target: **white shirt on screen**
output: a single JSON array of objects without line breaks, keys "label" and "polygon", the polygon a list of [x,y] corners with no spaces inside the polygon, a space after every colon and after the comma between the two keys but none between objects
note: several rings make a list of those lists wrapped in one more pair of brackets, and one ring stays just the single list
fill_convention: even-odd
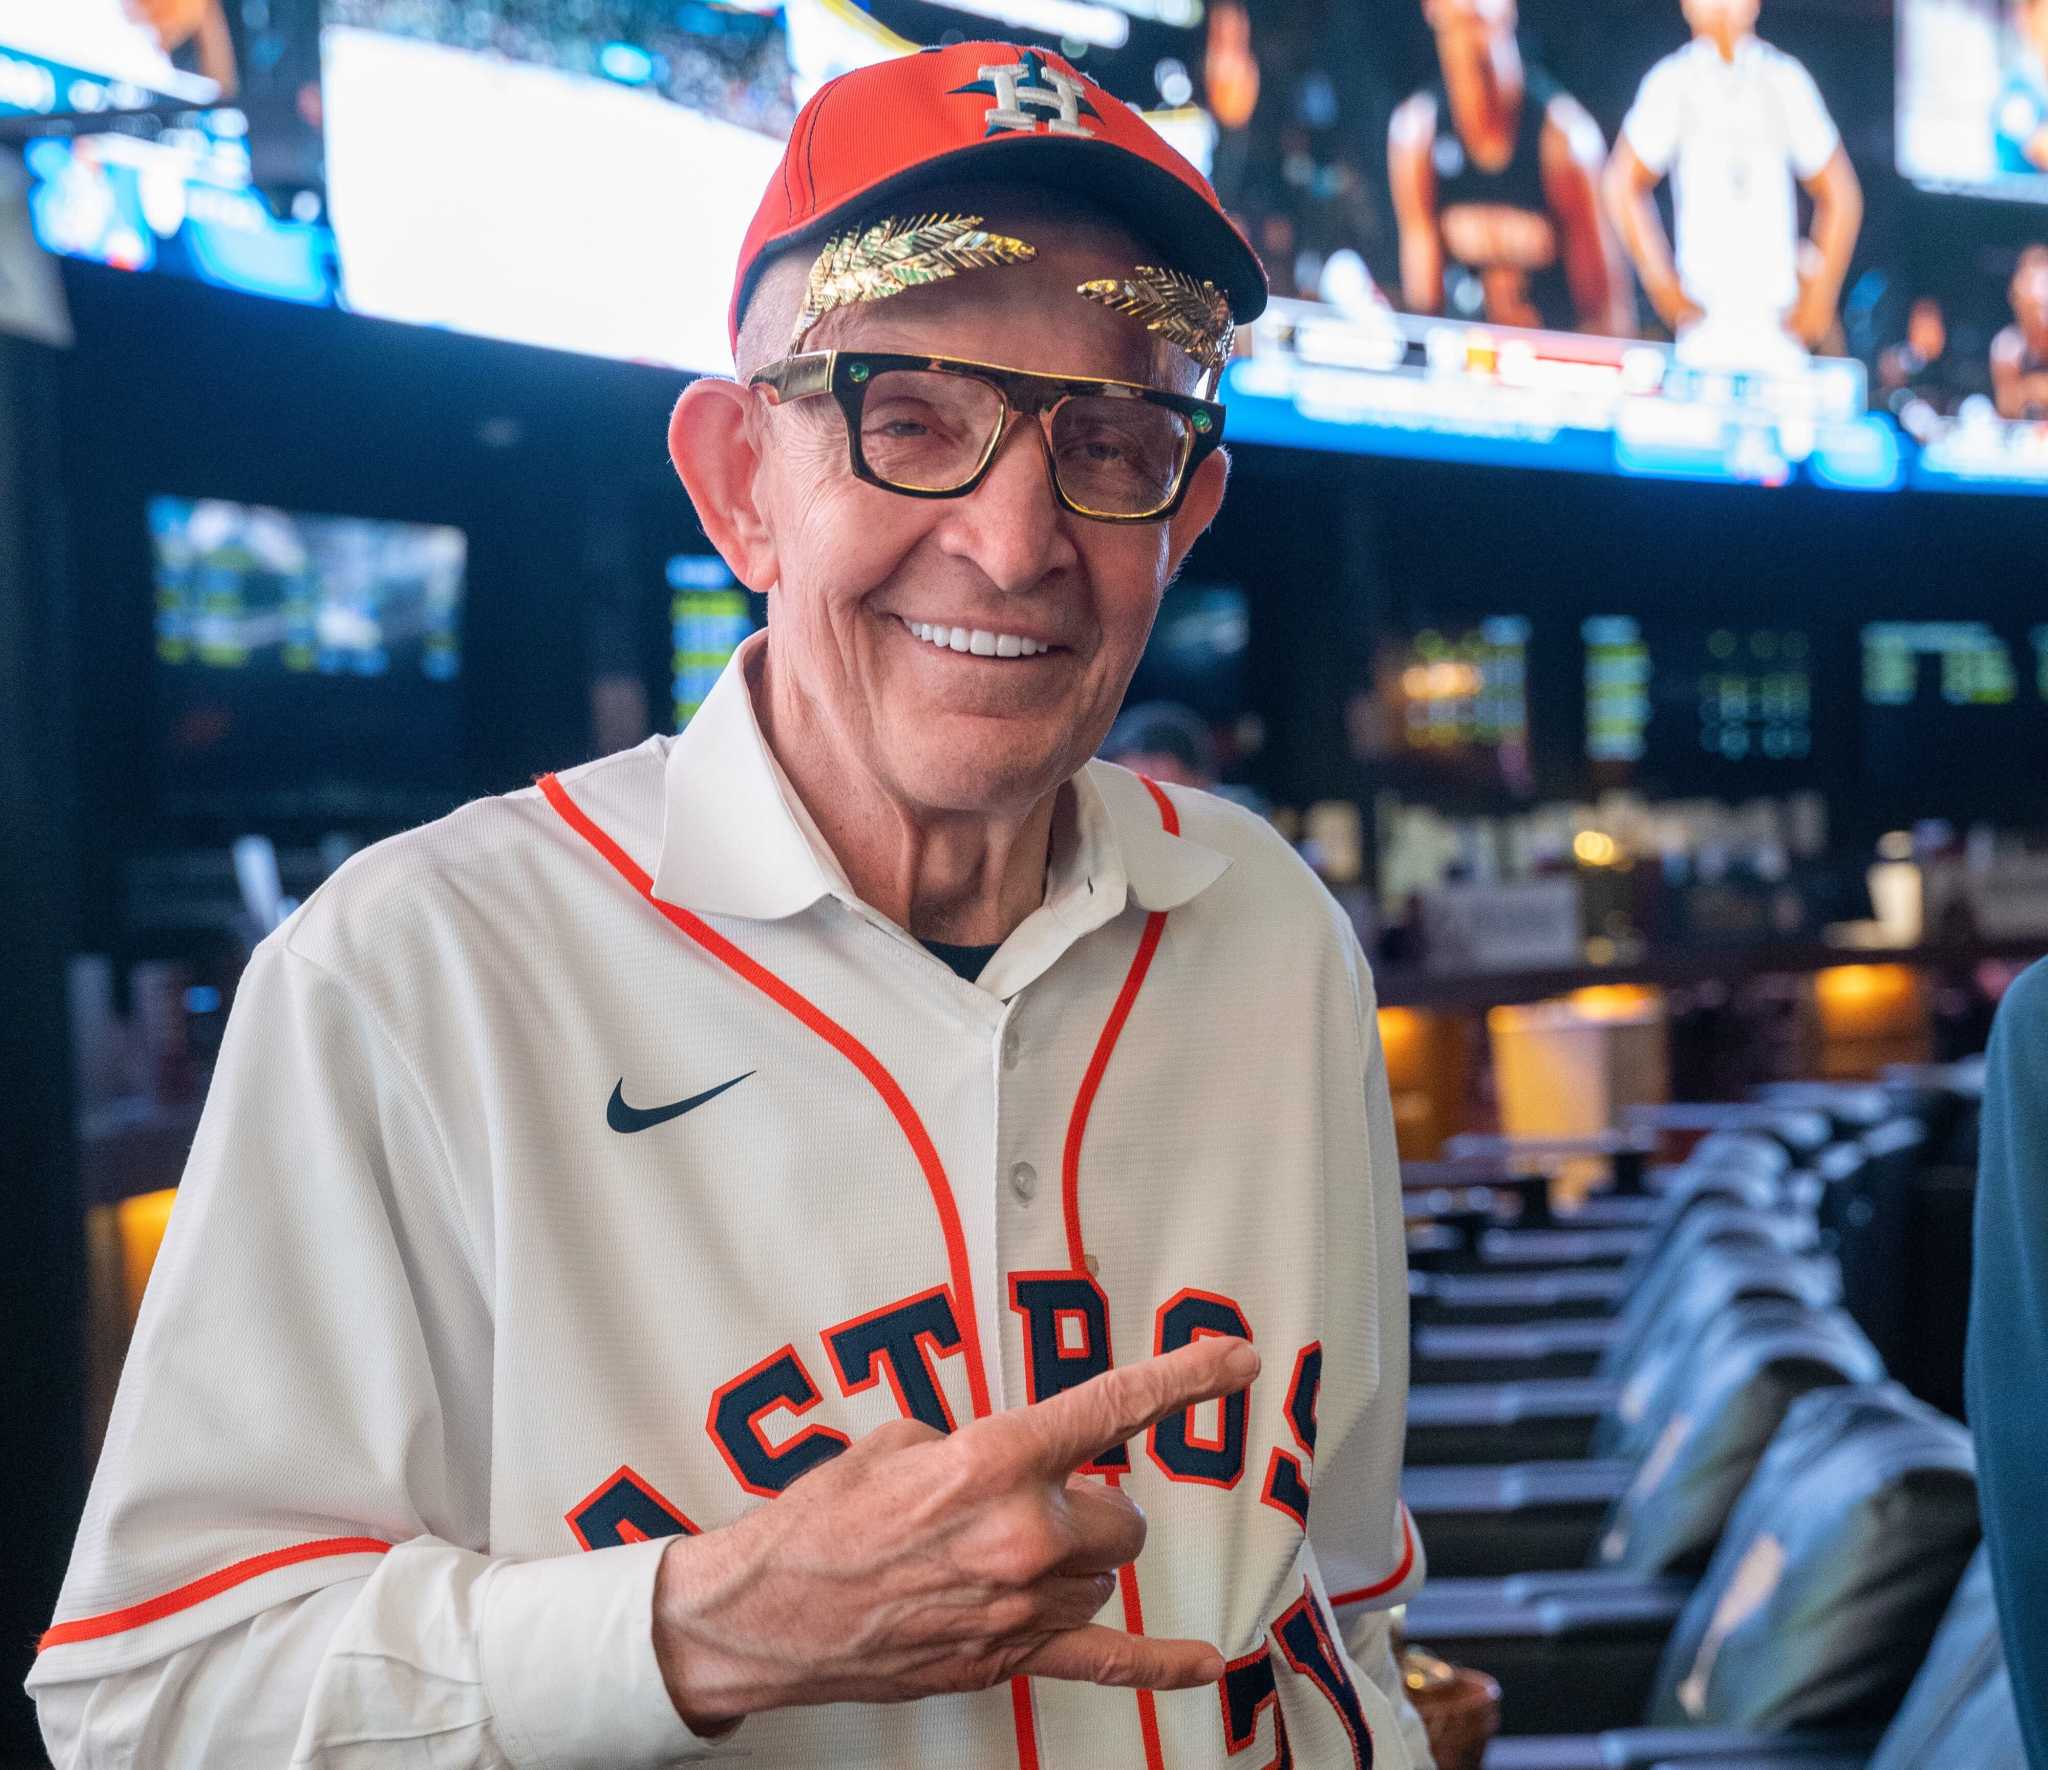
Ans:
[{"label": "white shirt on screen", "polygon": [[1712,44],[1697,38],[1651,67],[1622,126],[1622,134],[1647,169],[1671,176],[1676,223],[1675,255],[1681,285],[1712,322],[1777,323],[1798,298],[1796,181],[1814,177],[1831,159],[1841,139],[1814,82],[1802,63],[1752,35],[1741,42],[1731,63]]},{"label": "white shirt on screen", "polygon": [[[1064,789],[1045,897],[971,985],[857,898],[764,744],[749,692],[746,644],[690,726],[373,846],[351,860],[258,948],[247,971],[136,1334],[55,1619],[29,1679],[57,1770],[109,1764],[633,1770],[721,1757],[780,1767],[1211,1766],[1268,1760],[1284,1723],[1298,1764],[1348,1764],[1361,1726],[1380,1770],[1430,1762],[1389,1657],[1386,1612],[1420,1584],[1423,1561],[1398,1497],[1407,1382],[1405,1254],[1395,1147],[1370,974],[1341,910],[1276,834],[1226,801],[1091,763]],[[906,1705],[793,1708],[752,1716],[725,1739],[696,1739],[670,1706],[650,1643],[651,1593],[667,1535],[728,1525],[826,1454],[905,1411],[943,1426],[1068,1385],[1097,1357],[1128,1362],[1239,1317],[1265,1358],[1244,1403],[1204,1405],[1132,1442],[1122,1479],[1151,1524],[1133,1584],[1146,1633],[1213,1640],[1237,1684],[1156,1696],[1048,1680]]]}]

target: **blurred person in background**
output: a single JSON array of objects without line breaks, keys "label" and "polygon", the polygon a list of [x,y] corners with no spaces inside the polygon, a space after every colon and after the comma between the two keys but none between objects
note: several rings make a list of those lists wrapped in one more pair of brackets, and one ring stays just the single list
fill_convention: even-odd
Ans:
[{"label": "blurred person in background", "polygon": [[1606,144],[1590,114],[1542,69],[1525,64],[1517,38],[1516,0],[1424,0],[1424,16],[1436,39],[1441,75],[1396,108],[1389,131],[1389,174],[1399,230],[1403,303],[1414,312],[1433,315],[1451,307],[1498,324],[1625,334],[1634,328],[1626,273],[1601,218],[1598,191]]},{"label": "blurred person in background", "polygon": [[1189,709],[1172,702],[1154,701],[1127,708],[1119,717],[1100,751],[1101,757],[1156,781],[1212,790],[1217,780],[1216,744],[1206,724]]},{"label": "blurred person in background", "polygon": [[1924,439],[1955,416],[1966,397],[1983,390],[1982,368],[1966,367],[1961,346],[1951,334],[1943,304],[1933,295],[1921,295],[1911,305],[1903,339],[1880,352],[1876,363],[1878,391],[1884,405],[1907,431]]},{"label": "blurred person in background", "polygon": [[1994,396],[2000,416],[2013,420],[2037,420],[2048,416],[2048,245],[2030,245],[2021,255],[2007,292],[2015,320],[1992,339],[1990,362]]},{"label": "blurred person in background", "polygon": [[[1655,310],[1673,334],[1683,360],[1714,367],[1795,370],[1837,331],[1837,305],[1861,225],[1862,191],[1826,105],[1804,65],[1756,36],[1760,0],[1681,0],[1693,41],[1651,67],[1619,132],[1603,185],[1607,208]],[[1672,178],[1677,240],[1675,263],[1653,196],[1666,174]],[[1798,233],[1795,181],[1814,201],[1812,234],[1803,244]]]},{"label": "blurred person in background", "polygon": [[2033,1770],[2048,1770],[2048,1533],[2041,1522],[2048,1513],[2048,962],[2025,972],[2003,998],[1990,1040],[1982,1110],[1974,1260],[1967,1358],[1967,1409],[1977,1445],[1985,1540],[1992,1567],[2011,1686]]},{"label": "blurred person in background", "polygon": [[1999,171],[2034,175],[2048,170],[2048,0],[2012,0],[2011,21],[2014,51],[1993,107],[1993,149]]}]

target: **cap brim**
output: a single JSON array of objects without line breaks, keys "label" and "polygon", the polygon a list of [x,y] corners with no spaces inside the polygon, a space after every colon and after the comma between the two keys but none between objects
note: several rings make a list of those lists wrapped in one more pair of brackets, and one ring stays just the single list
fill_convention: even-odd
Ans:
[{"label": "cap brim", "polygon": [[1099,138],[1019,133],[994,136],[935,156],[859,190],[801,226],[765,240],[744,281],[739,304],[742,310],[762,269],[773,255],[787,248],[820,241],[852,218],[871,214],[888,202],[949,181],[1002,184],[1070,194],[1109,214],[1157,248],[1169,267],[1210,279],[1228,296],[1235,322],[1245,324],[1263,312],[1269,294],[1264,269],[1242,234],[1203,196],[1170,171],[1117,144]]}]

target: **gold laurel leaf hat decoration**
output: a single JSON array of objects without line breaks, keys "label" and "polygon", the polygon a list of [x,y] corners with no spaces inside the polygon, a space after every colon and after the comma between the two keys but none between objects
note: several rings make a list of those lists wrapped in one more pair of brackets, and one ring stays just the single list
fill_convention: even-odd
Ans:
[{"label": "gold laurel leaf hat decoration", "polygon": [[929,214],[910,218],[886,217],[829,237],[813,264],[790,350],[795,352],[810,329],[828,313],[843,307],[886,299],[918,286],[948,279],[963,271],[1024,262],[1035,256],[1035,247],[1020,239],[985,230],[980,215]]},{"label": "gold laurel leaf hat decoration", "polygon": [[1163,267],[1138,266],[1127,276],[1096,279],[1078,285],[1078,294],[1137,321],[1149,331],[1176,345],[1206,371],[1219,372],[1229,357],[1235,331],[1229,299],[1213,282]]}]

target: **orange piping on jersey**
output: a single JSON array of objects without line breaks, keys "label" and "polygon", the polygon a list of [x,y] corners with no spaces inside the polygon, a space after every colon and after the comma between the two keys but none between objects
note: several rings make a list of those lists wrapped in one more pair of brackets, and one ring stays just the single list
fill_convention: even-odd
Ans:
[{"label": "orange piping on jersey", "polygon": [[1020,1770],[1041,1770],[1029,1678],[1019,1676],[1011,1680],[1013,1719]]},{"label": "orange piping on jersey", "polygon": [[[948,1178],[926,1130],[901,1087],[866,1047],[796,991],[688,911],[652,897],[651,878],[569,796],[551,772],[535,782],[554,809],[607,860],[647,902],[696,943],[762,991],[850,1060],[880,1095],[904,1133],[929,1185],[945,1240],[955,1312],[969,1356],[967,1370],[974,1417],[988,1417],[991,1407],[964,1235]],[[1012,1679],[1013,1714],[1020,1770],[1040,1770],[1028,1679]]]},{"label": "orange piping on jersey", "polygon": [[122,1609],[52,1626],[39,1639],[38,1652],[62,1645],[104,1637],[141,1626],[195,1605],[239,1584],[276,1569],[327,1556],[388,1552],[393,1545],[380,1539],[353,1537],[310,1541],[252,1556],[166,1593]]},{"label": "orange piping on jersey", "polygon": [[[1149,913],[1136,954],[1088,1066],[1071,1115],[1062,1158],[1062,1200],[1071,1266],[1076,1273],[1086,1271],[1086,1253],[1079,1212],[1079,1163],[1088,1117],[1115,1046],[1148,972],[1168,916],[1164,910]],[[1147,1770],[1164,1770],[1154,1692],[1146,1688],[1135,1691]],[[1127,1563],[1117,1571],[1127,1633],[1141,1637],[1145,1634],[1135,1563]],[[1178,814],[1170,799],[1150,777],[1139,777],[1159,808],[1162,823],[1168,834],[1179,835]],[[1110,1486],[1121,1485],[1117,1471],[1105,1475]]]},{"label": "orange piping on jersey", "polygon": [[1399,1563],[1390,1575],[1375,1584],[1345,1593],[1331,1595],[1330,1602],[1334,1606],[1363,1602],[1382,1595],[1398,1587],[1408,1576],[1414,1565],[1415,1545],[1411,1520],[1404,1501],[1400,1506],[1403,1537],[1403,1552]]},{"label": "orange piping on jersey", "polygon": [[948,1178],[924,1125],[900,1086],[866,1046],[806,998],[688,910],[653,898],[651,877],[569,797],[553,773],[538,776],[536,784],[557,812],[614,867],[642,897],[683,933],[762,992],[847,1058],[882,1098],[907,1140],[929,1186],[945,1241],[956,1315],[969,1352],[968,1379],[975,1418],[987,1417],[991,1404],[963,1230]]},{"label": "orange piping on jersey", "polygon": [[[1062,1196],[1071,1267],[1076,1273],[1085,1270],[1085,1249],[1080,1224],[1078,1192],[1080,1155],[1088,1117],[1111,1055],[1150,966],[1166,922],[1166,911],[1155,911],[1148,916],[1134,960],[1097,1043],[1076,1098],[1065,1141],[1062,1160]],[[1139,777],[1159,807],[1162,823],[1169,834],[1179,835],[1179,817],[1169,798],[1149,777]]]}]

